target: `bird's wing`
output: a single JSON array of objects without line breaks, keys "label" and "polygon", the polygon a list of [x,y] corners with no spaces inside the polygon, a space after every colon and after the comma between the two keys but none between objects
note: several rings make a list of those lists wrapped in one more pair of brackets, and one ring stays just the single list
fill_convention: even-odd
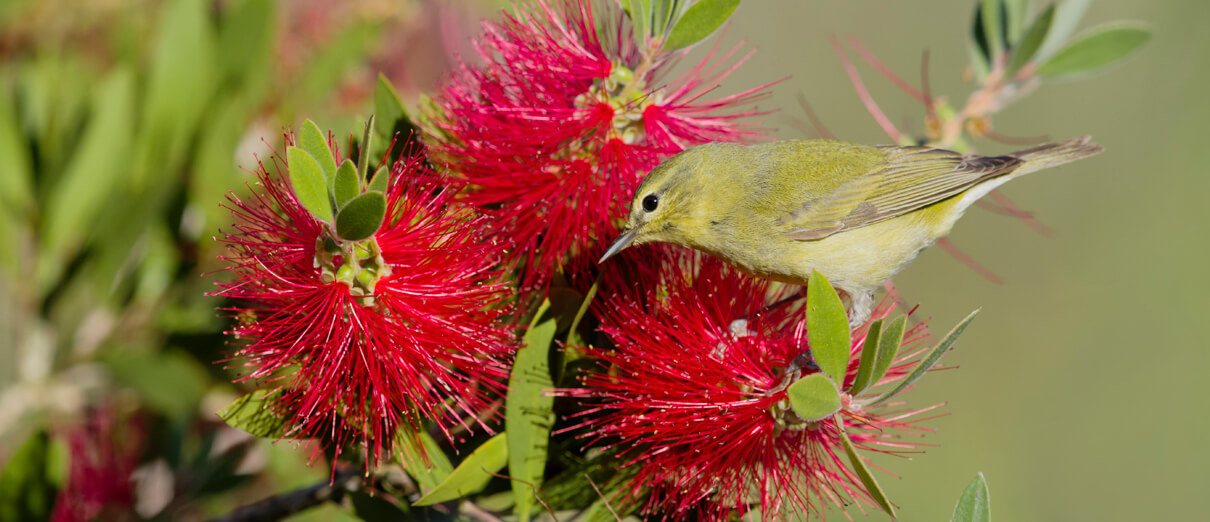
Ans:
[{"label": "bird's wing", "polygon": [[1021,164],[1023,160],[1010,156],[984,157],[925,147],[883,147],[887,160],[872,171],[844,183],[826,195],[804,202],[801,207],[781,217],[778,223],[786,228],[789,238],[800,240],[819,240],[841,231],[879,222],[922,208],[958,194],[987,179],[1010,172]]}]

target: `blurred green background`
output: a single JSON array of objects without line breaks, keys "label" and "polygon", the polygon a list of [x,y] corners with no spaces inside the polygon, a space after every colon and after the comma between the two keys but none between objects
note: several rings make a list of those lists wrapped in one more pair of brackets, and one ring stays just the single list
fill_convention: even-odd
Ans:
[{"label": "blurred green background", "polygon": [[[1206,517],[1202,496],[1210,486],[1206,373],[1210,368],[1210,343],[1206,342],[1210,273],[1205,268],[1210,251],[1210,177],[1204,162],[1210,104],[1205,93],[1210,80],[1209,4],[1201,2],[1152,2],[1099,0],[1092,2],[1081,28],[1123,18],[1147,22],[1153,38],[1132,58],[1086,78],[1049,83],[993,120],[1002,135],[1062,138],[1090,134],[1107,149],[1101,156],[1013,181],[1001,190],[1055,231],[1047,238],[1018,221],[974,206],[949,238],[1005,282],[992,283],[934,246],[896,279],[899,290],[943,331],[977,306],[984,309],[946,360],[960,369],[933,374],[907,396],[917,406],[947,401],[949,415],[930,424],[939,431],[921,442],[939,445],[908,461],[887,456],[873,460],[903,478],[881,481],[905,521],[948,521],[954,500],[978,470],[986,473],[997,521],[1130,520],[1192,520]],[[826,37],[852,34],[900,76],[919,86],[921,50],[930,49],[932,91],[960,106],[972,87],[961,82],[972,9],[969,3],[946,1],[815,0],[804,2],[744,2],[726,38],[745,38],[760,50],[729,84],[734,88],[791,74],[767,105],[783,110],[773,118],[781,137],[801,136],[788,119],[806,120],[794,97],[804,94],[829,129],[844,140],[882,143],[888,139],[862,107]],[[921,134],[923,108],[850,53],[877,102],[900,131]],[[981,153],[1002,153],[1014,148],[985,139],[974,143]]]},{"label": "blurred green background", "polygon": [[[0,461],[7,461],[24,438],[45,426],[64,439],[96,411],[135,427],[133,438],[165,464],[150,470],[176,485],[140,512],[178,520],[214,515],[265,495],[321,480],[326,472],[302,465],[307,452],[242,437],[210,415],[237,393],[219,360],[224,346],[205,274],[218,268],[215,232],[228,223],[220,198],[250,178],[239,170],[280,145],[280,129],[309,117],[332,129],[355,129],[369,112],[376,73],[387,74],[409,104],[430,87],[500,1],[361,0],[348,2],[243,0],[11,1],[0,5],[0,269]],[[1152,40],[1129,60],[1086,78],[1049,83],[993,119],[1002,135],[1067,137],[1089,133],[1108,150],[1102,156],[1013,182],[1003,192],[1055,231],[1048,238],[1015,219],[974,207],[952,233],[951,241],[1005,281],[993,284],[937,247],[926,252],[896,280],[900,291],[942,330],[978,306],[984,310],[947,360],[960,368],[935,374],[906,397],[916,406],[949,402],[923,452],[910,461],[882,455],[873,461],[902,477],[881,479],[905,521],[947,521],[955,499],[978,470],[988,476],[996,520],[1180,520],[1205,514],[1198,498],[1210,484],[1201,374],[1210,367],[1202,325],[1210,279],[1200,267],[1210,252],[1210,183],[1201,164],[1206,132],[1210,5],[1202,2],[1094,1],[1081,27],[1118,19],[1144,20],[1153,30]],[[721,94],[790,76],[761,107],[781,110],[765,119],[777,137],[802,137],[805,118],[795,96],[806,96],[831,132],[850,141],[885,143],[886,137],[862,107],[827,39],[852,34],[901,76],[918,85],[921,51],[930,49],[932,92],[960,106],[973,87],[963,82],[972,2],[843,0],[747,1],[737,10],[723,43],[745,39],[760,50],[723,85]],[[901,131],[921,134],[924,109],[860,61],[858,67],[877,101]],[[1014,148],[984,139],[973,144],[985,154]],[[308,516],[323,520],[343,515],[331,506]]]}]

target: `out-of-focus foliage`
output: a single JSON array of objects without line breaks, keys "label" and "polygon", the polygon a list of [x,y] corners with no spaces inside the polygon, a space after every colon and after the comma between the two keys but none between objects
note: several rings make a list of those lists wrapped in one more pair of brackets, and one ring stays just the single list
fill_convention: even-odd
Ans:
[{"label": "out-of-focus foliage", "polygon": [[461,43],[475,22],[468,14],[483,7],[473,1],[453,3],[416,0],[393,3],[251,0],[22,1],[0,4],[0,422],[0,462],[6,462],[4,488],[26,488],[18,519],[50,515],[29,488],[51,494],[63,484],[44,481],[49,448],[96,411],[121,410],[120,419],[147,427],[138,449],[138,504],[126,507],[141,516],[196,517],[218,514],[279,489],[317,480],[326,473],[277,462],[311,456],[288,445],[273,447],[225,425],[214,413],[236,396],[225,367],[224,323],[215,310],[223,301],[203,294],[212,287],[219,249],[212,238],[229,223],[231,213],[219,205],[229,191],[245,195],[251,177],[243,171],[281,147],[281,128],[305,115],[345,129],[370,115],[379,70],[391,78],[406,100],[432,85],[451,62],[447,41]]}]

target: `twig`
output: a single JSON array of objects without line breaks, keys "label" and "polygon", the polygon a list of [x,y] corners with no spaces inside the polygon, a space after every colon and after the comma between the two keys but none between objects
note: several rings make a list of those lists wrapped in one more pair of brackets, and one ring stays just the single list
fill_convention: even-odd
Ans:
[{"label": "twig", "polygon": [[347,491],[353,491],[360,487],[361,477],[356,467],[349,467],[336,472],[331,481],[323,481],[308,487],[276,495],[251,504],[240,507],[224,516],[213,519],[213,522],[249,522],[277,520],[327,502],[339,502]]},{"label": "twig", "polygon": [[498,517],[468,500],[462,502],[459,508],[459,513],[473,520],[481,522],[502,522],[502,519]]},{"label": "twig", "polygon": [[609,511],[615,518],[619,522],[621,522],[621,518],[609,503],[608,499],[605,497],[599,488],[587,473],[583,474],[594,490],[602,500],[606,507]]}]

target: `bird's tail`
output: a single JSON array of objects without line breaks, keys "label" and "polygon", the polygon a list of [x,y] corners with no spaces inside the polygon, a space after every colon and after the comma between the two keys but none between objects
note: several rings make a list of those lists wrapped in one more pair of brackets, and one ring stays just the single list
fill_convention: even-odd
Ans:
[{"label": "bird's tail", "polygon": [[1011,173],[1011,177],[1016,177],[1036,171],[1064,164],[1098,154],[1104,150],[1100,144],[1090,142],[1090,135],[1081,137],[1045,144],[1015,152],[1011,156],[1023,160],[1024,164]]}]

